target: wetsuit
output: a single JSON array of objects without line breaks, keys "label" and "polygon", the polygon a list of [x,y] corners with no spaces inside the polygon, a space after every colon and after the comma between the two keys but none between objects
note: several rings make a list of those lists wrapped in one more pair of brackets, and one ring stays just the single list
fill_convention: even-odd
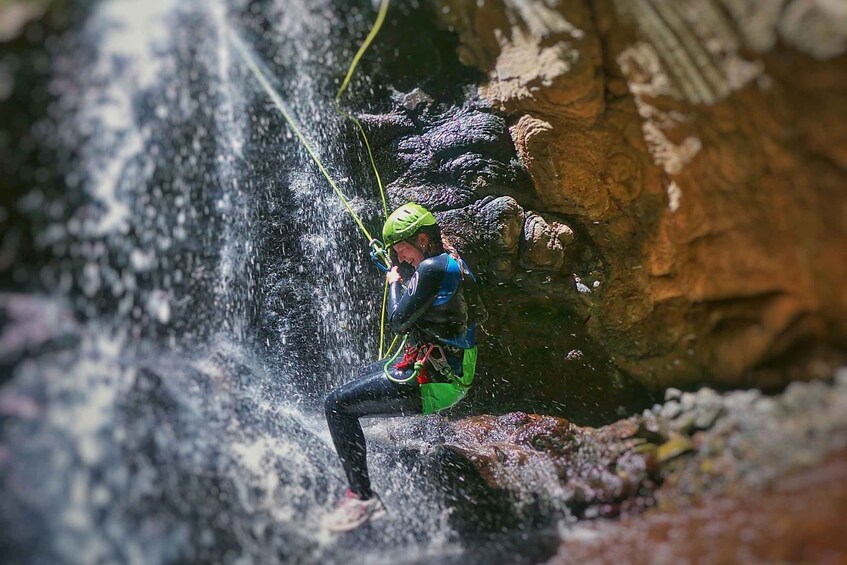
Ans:
[{"label": "wetsuit", "polygon": [[[408,334],[408,347],[403,358],[386,366],[386,361],[379,361],[364,368],[357,379],[332,391],[326,399],[325,408],[329,429],[352,490],[361,498],[369,498],[372,494],[366,463],[366,446],[359,418],[365,416],[381,416],[390,417],[429,413],[449,407],[461,400],[473,380],[476,356],[474,337],[477,322],[483,321],[484,309],[477,293],[475,278],[464,262],[445,253],[422,261],[404,289],[400,282],[391,283],[389,290],[390,327],[397,334]],[[425,369],[412,379],[415,360],[422,360]],[[395,379],[409,381],[402,383],[394,382],[385,376],[384,369],[389,370]]]}]

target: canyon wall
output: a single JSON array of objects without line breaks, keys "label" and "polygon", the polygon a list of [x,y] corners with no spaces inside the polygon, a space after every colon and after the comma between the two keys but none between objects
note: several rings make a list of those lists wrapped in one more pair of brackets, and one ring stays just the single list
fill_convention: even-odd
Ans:
[{"label": "canyon wall", "polygon": [[[497,272],[504,284],[522,283],[541,311],[567,310],[607,354],[612,364],[652,388],[696,385],[778,387],[793,379],[830,376],[847,349],[847,33],[847,6],[835,2],[791,1],[598,1],[440,0],[435,9],[440,26],[458,37],[456,55],[463,64],[486,73],[477,93],[506,121],[517,154],[531,181],[531,194],[514,193],[516,225],[503,228],[515,236],[513,262]],[[495,332],[513,330],[534,341],[540,335],[514,328],[515,314],[493,318]],[[547,328],[544,340],[557,348],[556,328]]]}]

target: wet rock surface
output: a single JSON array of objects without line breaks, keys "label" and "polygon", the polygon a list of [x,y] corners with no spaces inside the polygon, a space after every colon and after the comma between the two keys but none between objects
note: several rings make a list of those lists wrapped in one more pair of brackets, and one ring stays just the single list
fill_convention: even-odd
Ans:
[{"label": "wet rock surface", "polygon": [[843,534],[844,517],[847,513],[847,453],[843,452],[817,466],[777,478],[765,490],[752,492],[743,491],[673,509],[649,511],[643,516],[564,530],[562,545],[550,564],[590,563],[681,563],[779,562],[802,563],[841,563],[847,555],[847,539]]},{"label": "wet rock surface", "polygon": [[648,497],[654,486],[656,467],[635,451],[640,441],[631,439],[632,427],[625,422],[597,430],[579,427],[559,418],[518,413],[511,413],[499,417],[483,416],[462,420],[455,425],[456,438],[447,438],[446,447],[470,461],[488,485],[506,490],[519,501],[539,500],[546,504],[549,512],[565,510],[570,516],[580,517],[625,513],[653,503]]},{"label": "wet rock surface", "polygon": [[384,114],[361,114],[359,118],[374,146],[381,176],[393,204],[416,200],[436,213],[444,231],[480,270],[501,280],[507,280],[513,276],[519,253],[523,249],[525,213],[518,200],[532,199],[530,183],[523,167],[519,164],[505,119],[493,110],[489,103],[468,92],[465,100],[436,99],[419,88],[407,93],[397,93],[392,96],[392,112]]},{"label": "wet rock surface", "polygon": [[512,499],[537,520],[601,518],[636,516],[651,507],[677,510],[722,496],[737,496],[759,491],[791,474],[818,466],[830,456],[847,451],[847,369],[841,369],[831,382],[793,383],[784,393],[769,397],[755,390],[720,394],[706,388],[694,393],[668,392],[668,400],[641,414],[600,428],[582,428],[560,418],[519,413],[500,416],[478,416],[445,424],[443,435],[444,448],[460,458],[464,470],[475,471],[461,478],[485,494],[478,499]]}]

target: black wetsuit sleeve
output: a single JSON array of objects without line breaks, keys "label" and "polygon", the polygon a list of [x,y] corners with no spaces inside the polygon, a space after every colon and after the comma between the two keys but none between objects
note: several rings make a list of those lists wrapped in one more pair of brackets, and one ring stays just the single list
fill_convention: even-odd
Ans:
[{"label": "black wetsuit sleeve", "polygon": [[415,322],[430,306],[436,298],[444,275],[446,264],[442,265],[441,257],[434,257],[422,262],[411,278],[405,290],[399,282],[392,283],[389,288],[389,324],[394,333],[406,333]]}]

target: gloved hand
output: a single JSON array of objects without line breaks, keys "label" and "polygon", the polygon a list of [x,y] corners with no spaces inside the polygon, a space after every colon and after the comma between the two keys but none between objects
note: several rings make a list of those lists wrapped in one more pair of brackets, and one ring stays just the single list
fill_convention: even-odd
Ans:
[{"label": "gloved hand", "polygon": [[402,280],[397,266],[393,266],[390,270],[387,271],[386,277],[389,284],[400,281]]}]

